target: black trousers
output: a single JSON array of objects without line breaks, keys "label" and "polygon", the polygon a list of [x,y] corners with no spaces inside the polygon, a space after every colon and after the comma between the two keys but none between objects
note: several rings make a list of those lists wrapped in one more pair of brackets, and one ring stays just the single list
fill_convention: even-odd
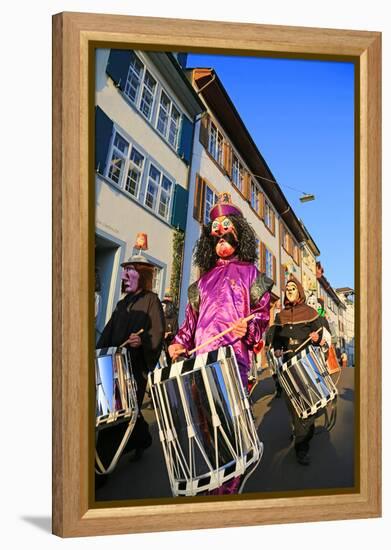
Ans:
[{"label": "black trousers", "polygon": [[283,389],[283,395],[290,415],[294,430],[294,446],[296,454],[307,454],[309,450],[310,446],[310,441],[314,434],[315,415],[310,416],[306,419],[301,419],[297,414],[290,400]]}]

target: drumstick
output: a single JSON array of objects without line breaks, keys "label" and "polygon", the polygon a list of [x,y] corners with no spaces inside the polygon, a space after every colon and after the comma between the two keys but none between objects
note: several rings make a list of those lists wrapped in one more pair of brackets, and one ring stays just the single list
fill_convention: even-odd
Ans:
[{"label": "drumstick", "polygon": [[[136,331],[135,335],[139,335],[144,332],[144,329],[142,328],[137,332]],[[122,343],[119,347],[124,347],[129,341],[129,339],[126,340],[126,341]]]},{"label": "drumstick", "polygon": [[[212,337],[198,346],[189,351],[188,354],[189,356],[203,347],[209,344],[223,336],[234,329],[234,324],[223,331],[213,337]],[[247,317],[240,320],[246,321],[246,322],[254,318],[256,314],[252,314]]]},{"label": "drumstick", "polygon": [[[310,337],[306,340],[296,348],[293,352],[293,353],[297,353],[297,351],[303,347],[305,345],[311,340],[311,337]],[[322,329],[324,327],[321,327],[315,331],[315,333],[319,333]]]}]

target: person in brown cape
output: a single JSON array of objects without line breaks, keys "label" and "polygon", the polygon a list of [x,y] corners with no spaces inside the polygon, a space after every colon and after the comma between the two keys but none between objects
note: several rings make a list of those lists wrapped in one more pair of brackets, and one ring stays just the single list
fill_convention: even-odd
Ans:
[{"label": "person in brown cape", "polygon": [[[312,345],[320,345],[322,338],[322,330],[318,331],[322,327],[322,323],[316,310],[305,303],[306,300],[304,290],[301,284],[294,276],[290,275],[286,284],[284,295],[284,308],[276,315],[274,323],[271,328],[270,341],[276,357],[282,357],[284,362],[292,358],[295,354],[295,350],[309,338]],[[285,391],[282,392],[291,417],[294,428],[294,446],[297,460],[300,465],[310,465],[309,453],[309,443],[314,433],[314,415],[304,420],[298,417]],[[300,351],[306,348],[301,347]]]},{"label": "person in brown cape", "polygon": [[[140,413],[123,453],[132,452],[131,460],[139,460],[145,449],[152,445],[152,439],[147,423],[142,415],[141,410],[147,383],[147,373],[155,368],[163,345],[164,329],[164,318],[162,306],[158,296],[150,290],[151,283],[152,267],[146,258],[140,255],[134,255],[121,265],[123,269],[121,278],[124,296],[117,304],[96,345],[98,349],[126,345],[130,356],[133,374],[137,385],[137,399]],[[126,424],[120,424],[101,431],[96,446],[102,464],[107,467],[123,439],[126,428]],[[96,486],[100,486],[105,482],[106,476],[97,475],[96,480]]]}]

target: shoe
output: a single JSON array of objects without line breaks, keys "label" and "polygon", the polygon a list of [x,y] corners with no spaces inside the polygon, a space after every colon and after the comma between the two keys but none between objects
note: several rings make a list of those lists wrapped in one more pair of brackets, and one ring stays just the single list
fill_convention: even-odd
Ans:
[{"label": "shoe", "polygon": [[298,463],[304,466],[306,466],[310,465],[310,458],[306,452],[301,451],[296,454],[296,459]]}]

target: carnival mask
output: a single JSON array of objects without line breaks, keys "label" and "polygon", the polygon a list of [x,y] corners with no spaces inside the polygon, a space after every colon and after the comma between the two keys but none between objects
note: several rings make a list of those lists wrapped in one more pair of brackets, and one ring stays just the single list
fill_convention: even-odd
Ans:
[{"label": "carnival mask", "polygon": [[121,278],[123,282],[125,292],[129,293],[133,293],[137,291],[140,276],[134,267],[130,265],[123,267],[123,270]]},{"label": "carnival mask", "polygon": [[222,258],[227,258],[233,255],[236,249],[238,240],[236,230],[234,225],[230,219],[224,216],[216,218],[212,223],[211,230],[211,235],[215,237],[216,243],[215,251],[218,256]]},{"label": "carnival mask", "polygon": [[311,307],[316,310],[317,310],[319,306],[317,298],[314,294],[312,294],[308,297],[307,301],[307,305]]},{"label": "carnival mask", "polygon": [[287,300],[291,303],[293,303],[297,302],[299,298],[299,294],[298,289],[295,283],[294,282],[289,282],[286,286],[286,288],[285,292]]}]

